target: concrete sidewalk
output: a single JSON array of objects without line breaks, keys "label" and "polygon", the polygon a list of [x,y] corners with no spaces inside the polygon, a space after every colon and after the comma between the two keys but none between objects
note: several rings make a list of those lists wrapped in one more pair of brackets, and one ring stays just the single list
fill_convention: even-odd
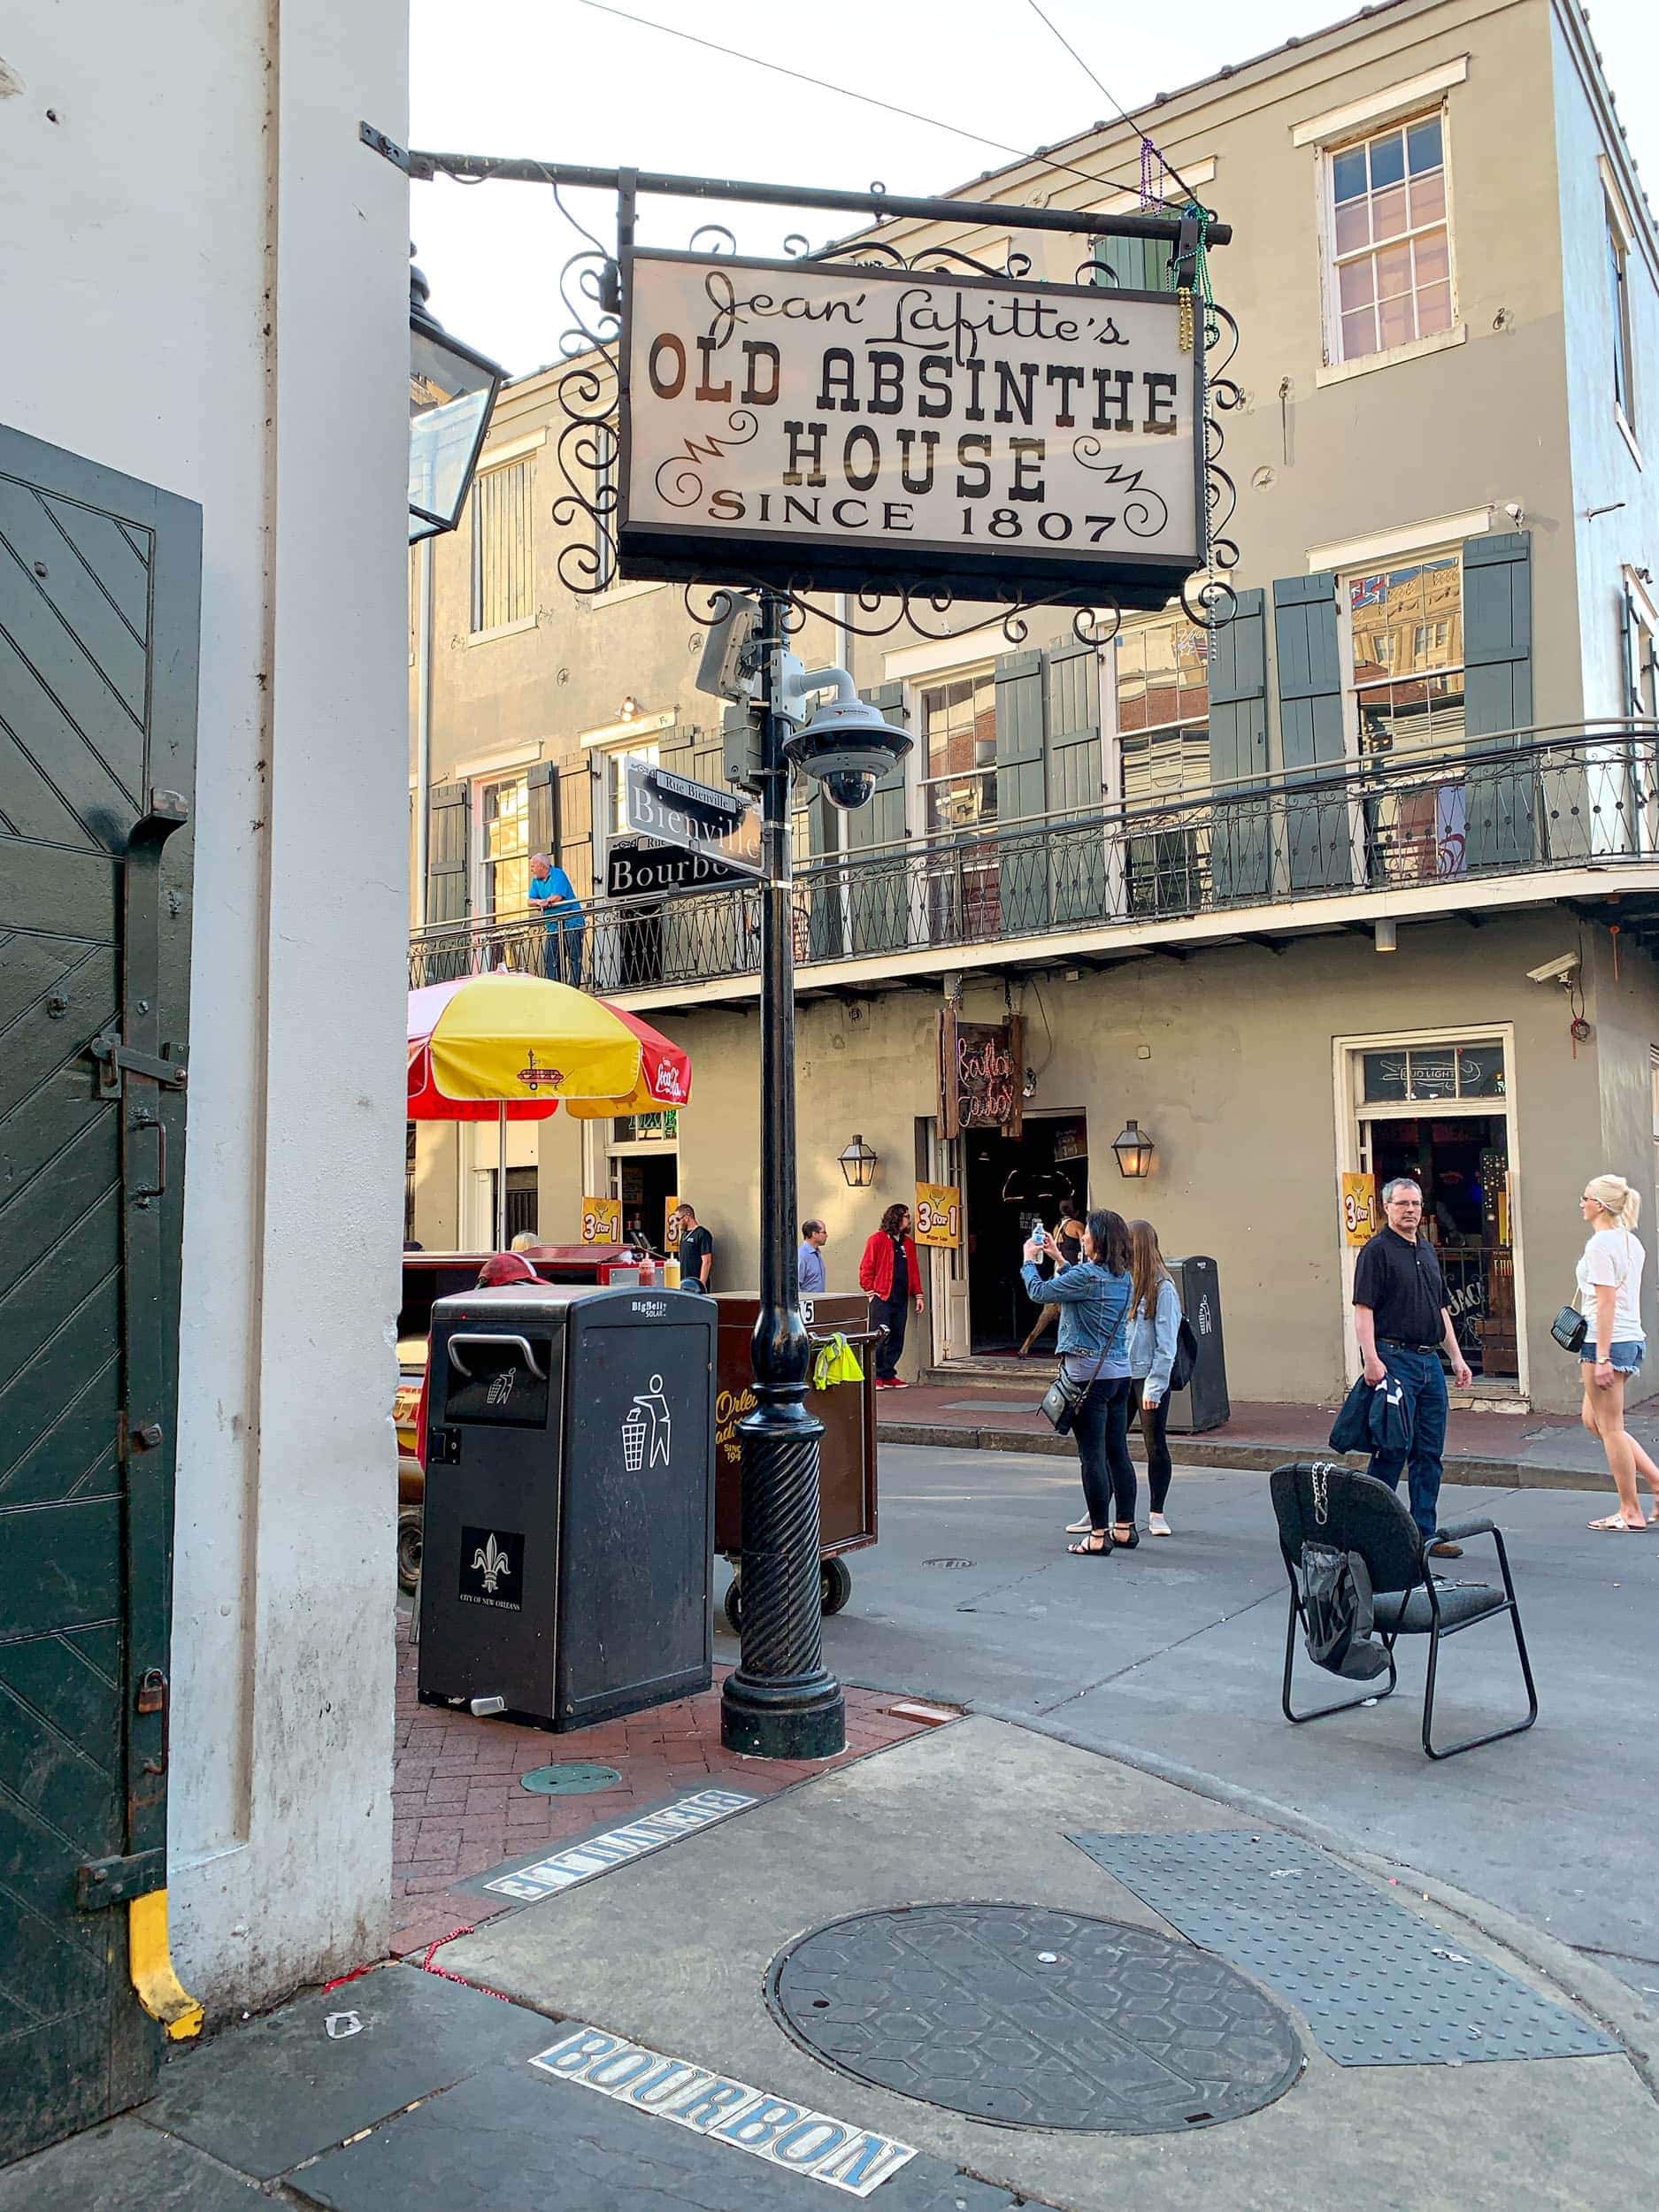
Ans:
[{"label": "concrete sidewalk", "polygon": [[[1593,2212],[1652,2202],[1659,2124],[1648,2070],[1656,2024],[1631,1991],[1586,1961],[1402,1868],[1336,1858],[1124,1763],[1005,1723],[974,1717],[826,1772],[645,1857],[615,1864],[442,1947],[437,1964],[469,1985],[394,1963],[173,2055],[150,2107],[0,2175],[0,2212],[239,2212],[261,2201],[378,2212],[637,2212],[644,2207],[784,2212],[866,2190],[882,2212],[1004,2212],[1033,2201],[1073,2212],[1186,2212],[1194,2202],[1257,2212],[1339,2204],[1401,2212]],[[1307,1884],[1361,1882],[1395,1932],[1393,1993],[1365,1979],[1377,1947],[1334,1945],[1341,2001],[1320,1995],[1321,1961],[1248,1964],[1187,1940],[1176,1924],[1204,1903],[1167,1900],[1167,1919],[1106,1867],[1187,1843],[1203,1853],[1257,1847],[1287,1937],[1317,1903]],[[832,1962],[804,1979],[784,1954],[813,1930],[818,1958],[845,1916],[870,1916],[908,1979],[849,2008]],[[1348,2024],[1386,2020],[1416,2006],[1435,2018],[1436,2062],[1338,2062]],[[1502,2026],[1473,2034],[1446,1992],[1477,1983],[1579,2055],[1500,2057]],[[1102,1945],[1126,1961],[1110,2019],[1091,2015],[1099,1976],[1075,1970]],[[984,1970],[988,1930],[1064,1931],[1055,1948],[1013,1947]],[[1116,2100],[1126,2116],[1110,2129],[1054,2114],[1067,2097]],[[939,1916],[889,1913],[916,1904],[960,1907],[961,1929],[926,1937]]]},{"label": "concrete sidewalk", "polygon": [[[1049,1363],[1033,1359],[1028,1378],[935,1381],[880,1394],[878,1434],[882,1442],[1075,1455],[1073,1442],[1056,1436],[1037,1409],[1050,1377]],[[1572,1416],[1501,1412],[1477,1407],[1451,1412],[1444,1476],[1448,1483],[1484,1486],[1570,1488],[1614,1493],[1601,1446]],[[1233,1402],[1228,1422],[1199,1435],[1170,1437],[1173,1456],[1184,1465],[1267,1471],[1292,1458],[1331,1457],[1328,1438],[1335,1409],[1262,1402]],[[1628,1420],[1629,1432],[1659,1461],[1659,1413],[1636,1412]],[[1132,1455],[1142,1458],[1139,1432],[1131,1425]]]}]

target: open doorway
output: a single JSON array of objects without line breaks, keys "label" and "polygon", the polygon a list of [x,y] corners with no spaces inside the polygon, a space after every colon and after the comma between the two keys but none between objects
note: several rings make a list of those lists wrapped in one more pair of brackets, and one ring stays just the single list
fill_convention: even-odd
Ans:
[{"label": "open doorway", "polygon": [[1508,1118],[1500,1113],[1377,1120],[1370,1125],[1372,1171],[1379,1191],[1392,1177],[1410,1176],[1424,1190],[1424,1229],[1437,1250],[1447,1287],[1448,1304],[1460,1346],[1477,1380],[1516,1386],[1519,1371],[1509,1186]]},{"label": "open doorway", "polygon": [[678,1109],[615,1118],[609,1125],[607,1165],[609,1194],[620,1199],[623,1238],[631,1242],[641,1236],[659,1256],[666,1251],[667,1212],[679,1197]]},{"label": "open doorway", "polygon": [[1019,1139],[1010,1139],[997,1130],[964,1130],[962,1139],[967,1226],[970,1348],[978,1356],[1014,1353],[1029,1332],[1036,1314],[1020,1280],[1021,1244],[1033,1217],[1051,1231],[1064,1215],[1082,1212],[1088,1200],[1087,1125],[1083,1115],[1028,1115]]}]

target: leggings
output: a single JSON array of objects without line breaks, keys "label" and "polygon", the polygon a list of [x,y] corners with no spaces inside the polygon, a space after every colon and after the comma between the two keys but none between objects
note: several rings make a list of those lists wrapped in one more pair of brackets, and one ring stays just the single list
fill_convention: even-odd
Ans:
[{"label": "leggings", "polygon": [[1139,1418],[1146,1452],[1151,1512],[1161,1513],[1166,1502],[1172,1475],[1172,1464],[1166,1435],[1170,1396],[1167,1388],[1156,1408],[1148,1409],[1142,1403],[1143,1380],[1137,1378],[1131,1385],[1130,1410]]},{"label": "leggings", "polygon": [[1093,1528],[1108,1528],[1114,1520],[1133,1525],[1136,1512],[1137,1478],[1126,1441],[1130,1383],[1126,1378],[1097,1380],[1091,1384],[1075,1416],[1073,1432],[1077,1440],[1083,1486]]}]

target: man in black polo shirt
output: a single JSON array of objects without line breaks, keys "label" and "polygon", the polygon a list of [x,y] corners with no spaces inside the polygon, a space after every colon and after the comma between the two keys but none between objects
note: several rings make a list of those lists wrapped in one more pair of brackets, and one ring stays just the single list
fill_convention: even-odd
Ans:
[{"label": "man in black polo shirt", "polygon": [[1420,1234],[1424,1200],[1418,1184],[1402,1177],[1386,1184],[1382,1195],[1386,1225],[1363,1247],[1356,1263],[1353,1295],[1356,1333],[1367,1382],[1376,1386],[1390,1376],[1402,1385],[1411,1419],[1410,1453],[1372,1453],[1367,1471],[1397,1489],[1401,1472],[1408,1466],[1410,1511],[1433,1556],[1460,1556],[1461,1546],[1435,1539],[1448,1417],[1448,1390],[1439,1352],[1444,1348],[1458,1387],[1468,1387],[1472,1375],[1459,1348],[1447,1305],[1443,1277],[1434,1249]]}]

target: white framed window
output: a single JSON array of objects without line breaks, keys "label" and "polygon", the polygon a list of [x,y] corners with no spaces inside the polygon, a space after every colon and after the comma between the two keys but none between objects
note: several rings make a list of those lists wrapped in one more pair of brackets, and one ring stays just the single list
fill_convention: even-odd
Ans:
[{"label": "white framed window", "polygon": [[534,620],[535,590],[533,516],[533,454],[480,472],[475,479],[471,497],[472,515],[471,601],[471,630],[473,636],[494,634]]},{"label": "white framed window", "polygon": [[1322,150],[1328,363],[1343,364],[1386,354],[1453,333],[1455,314],[1446,113],[1440,107]]},{"label": "white framed window", "polygon": [[995,681],[993,670],[988,666],[919,689],[919,779],[924,835],[995,826],[997,816]]},{"label": "white framed window", "polygon": [[1464,729],[1461,557],[1450,550],[1344,579],[1340,588],[1348,614],[1352,657],[1350,687],[1358,752],[1363,762],[1406,750],[1443,749],[1461,742]]},{"label": "white framed window", "polygon": [[1164,823],[1156,818],[1160,805],[1174,810],[1209,793],[1211,784],[1209,711],[1208,633],[1178,617],[1126,626],[1118,636],[1116,656],[1116,707],[1122,796],[1127,809],[1125,860],[1129,910],[1135,914],[1191,911],[1200,902],[1209,849],[1209,830],[1197,811],[1173,811]]},{"label": "white framed window", "polygon": [[476,915],[491,918],[528,911],[529,868],[527,779],[521,775],[478,786],[475,801],[478,830]]},{"label": "white framed window", "polygon": [[1613,396],[1618,417],[1633,438],[1637,421],[1633,375],[1628,263],[1628,242],[1617,212],[1609,200],[1605,205],[1607,273],[1611,324]]}]

